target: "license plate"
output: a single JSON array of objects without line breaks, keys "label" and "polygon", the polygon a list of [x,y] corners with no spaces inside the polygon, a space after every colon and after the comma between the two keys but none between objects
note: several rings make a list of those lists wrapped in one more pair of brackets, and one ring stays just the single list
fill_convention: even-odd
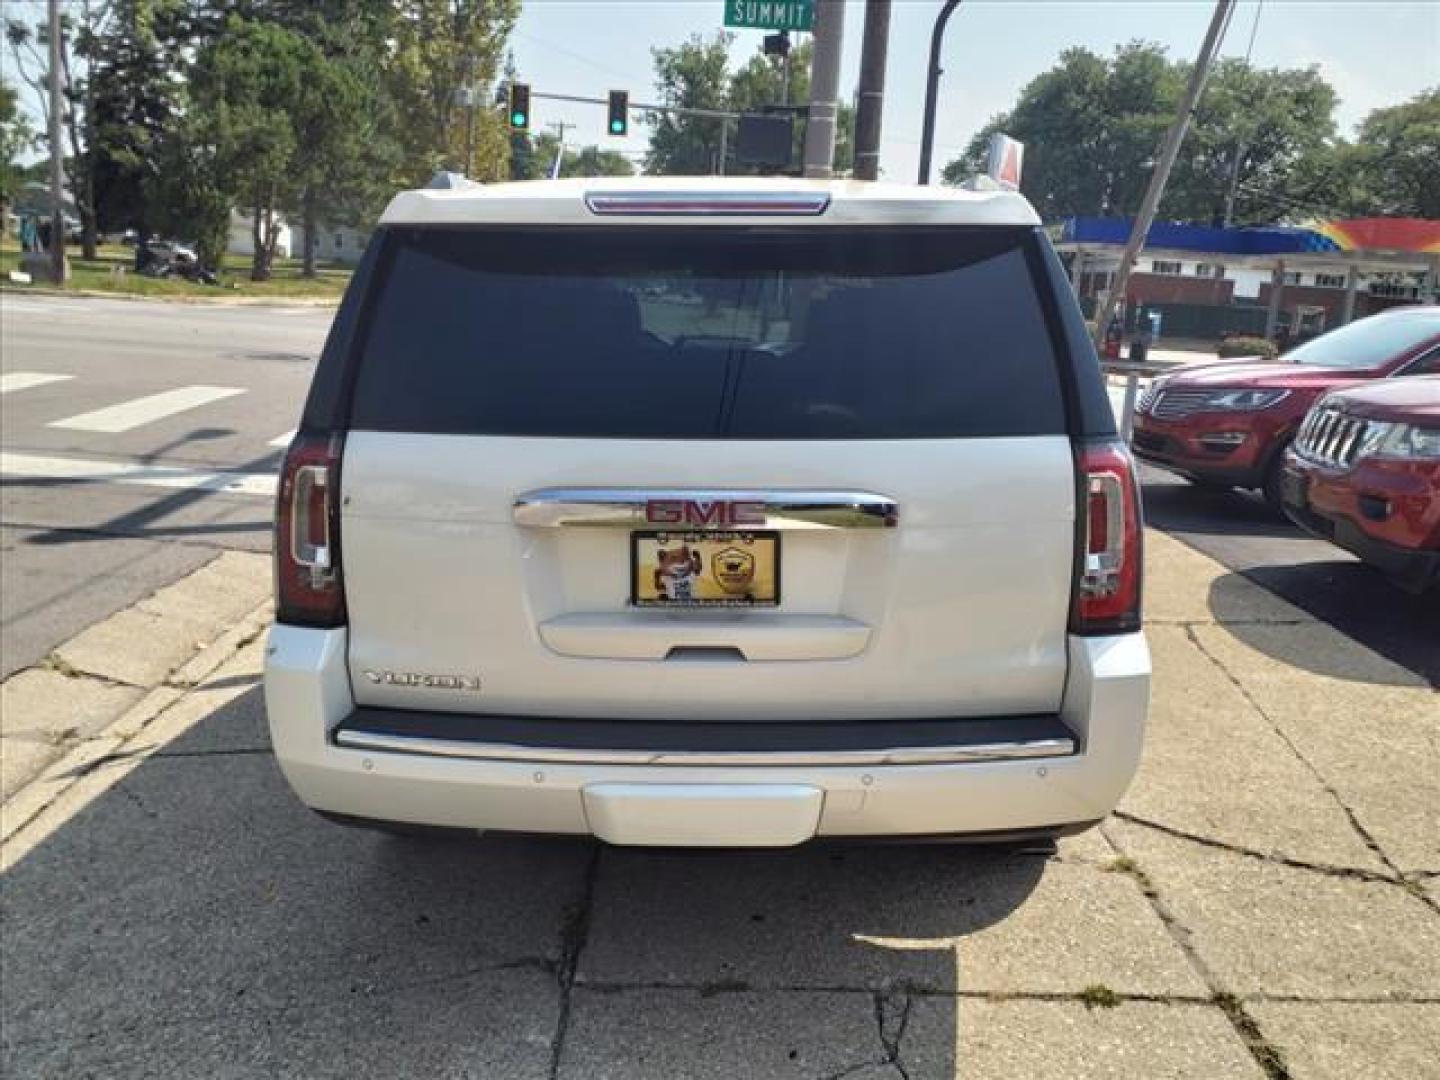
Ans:
[{"label": "license plate", "polygon": [[631,602],[638,607],[774,607],[780,601],[780,536],[777,532],[743,531],[707,532],[665,531],[644,531],[631,533]]},{"label": "license plate", "polygon": [[1308,478],[1285,468],[1281,475],[1281,493],[1282,501],[1298,508],[1303,509],[1308,506]]}]

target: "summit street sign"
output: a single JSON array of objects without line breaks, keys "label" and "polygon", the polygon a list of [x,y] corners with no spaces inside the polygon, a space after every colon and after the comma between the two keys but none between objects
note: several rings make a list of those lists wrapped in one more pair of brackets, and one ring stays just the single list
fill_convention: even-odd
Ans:
[{"label": "summit street sign", "polygon": [[725,0],[724,23],[726,27],[810,32],[814,21],[814,0]]}]

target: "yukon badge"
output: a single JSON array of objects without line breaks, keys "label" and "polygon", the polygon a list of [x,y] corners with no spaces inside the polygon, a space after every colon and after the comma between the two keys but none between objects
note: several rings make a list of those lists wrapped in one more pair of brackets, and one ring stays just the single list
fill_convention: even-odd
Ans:
[{"label": "yukon badge", "polygon": [[363,673],[367,680],[373,684],[430,689],[477,692],[481,691],[481,681],[478,676],[446,675],[365,669]]}]

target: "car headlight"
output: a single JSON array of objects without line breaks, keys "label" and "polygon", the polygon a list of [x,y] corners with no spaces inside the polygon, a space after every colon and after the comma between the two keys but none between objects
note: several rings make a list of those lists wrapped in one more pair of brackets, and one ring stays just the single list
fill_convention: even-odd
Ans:
[{"label": "car headlight", "polygon": [[1403,423],[1385,424],[1381,433],[1375,438],[1367,438],[1366,445],[1362,445],[1361,455],[1410,460],[1440,460],[1440,428],[1427,428]]},{"label": "car headlight", "polygon": [[1289,395],[1289,391],[1273,389],[1255,390],[1234,389],[1213,391],[1207,394],[1201,409],[1215,411],[1256,411],[1268,408],[1278,403]]}]

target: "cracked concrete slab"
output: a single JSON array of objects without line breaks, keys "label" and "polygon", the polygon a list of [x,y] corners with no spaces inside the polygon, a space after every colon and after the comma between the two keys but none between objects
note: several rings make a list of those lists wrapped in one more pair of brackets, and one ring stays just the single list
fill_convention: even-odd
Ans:
[{"label": "cracked concrete slab", "polygon": [[504,1077],[508,1080],[541,1080],[550,1076],[550,1045],[558,1015],[558,992],[552,979],[538,972],[481,972],[429,984],[330,989],[275,1008],[257,1008],[238,995],[216,1014],[184,1019],[157,1018],[144,1024],[118,1025],[103,1022],[80,1035],[6,1030],[0,1069],[6,1076],[213,1077],[229,1080],[324,1080],[387,1080],[394,1077]]},{"label": "cracked concrete slab", "polygon": [[1185,832],[1304,861],[1385,872],[1386,867],[1355,830],[1341,806],[1223,670],[1207,657],[1183,626],[1153,626],[1147,631],[1154,664],[1151,707],[1141,770],[1122,803],[1122,810]]},{"label": "cracked concrete slab", "polygon": [[1131,877],[1079,862],[948,847],[832,846],[771,853],[693,853],[606,851],[578,983],[734,983],[751,989],[913,987],[935,992],[1077,991],[1099,981],[1130,993],[1202,995],[1207,992]]},{"label": "cracked concrete slab", "polygon": [[1268,1040],[1281,1051],[1293,1080],[1415,1080],[1440,1076],[1440,1003],[1299,1003],[1255,1002],[1246,1007],[1258,1021]]},{"label": "cracked concrete slab", "polygon": [[[1440,709],[1434,689],[1419,683],[1418,678],[1322,624],[1305,627],[1196,627],[1197,640],[1245,687],[1246,692],[1314,767],[1393,862],[1403,871],[1440,868],[1440,773],[1434,766],[1440,758]],[[1300,675],[1293,665],[1293,654],[1304,654],[1309,670]]]},{"label": "cracked concrete slab", "polygon": [[11,795],[70,747],[93,734],[137,700],[143,691],[86,677],[70,677],[56,670],[36,668],[19,672],[0,685],[0,801],[8,801]]},{"label": "cracked concrete slab", "polygon": [[900,1049],[900,1060],[910,1080],[1014,1080],[1136,1080],[1264,1080],[1265,1075],[1219,1008],[1207,1005],[1128,1002],[1112,1008],[1089,1008],[1077,1001],[1000,1000],[919,998],[914,1001],[909,1027]]},{"label": "cracked concrete slab", "polygon": [[265,600],[272,588],[270,558],[259,554],[229,551],[154,595],[85,630],[54,650],[59,659],[79,670],[133,686],[146,687],[157,685],[171,672]]},{"label": "cracked concrete slab", "polygon": [[1119,821],[1111,821],[1105,830],[1149,877],[1189,943],[1219,981],[1221,989],[1240,995],[1263,994],[1314,997],[1440,997],[1440,918],[1417,897],[1398,885],[1335,877],[1198,845]]},{"label": "cracked concrete slab", "polygon": [[879,1037],[874,999],[867,993],[805,992],[705,992],[688,988],[595,990],[575,988],[558,1076],[578,1080],[730,1080],[737,1077],[797,1078],[839,1077],[902,1080],[900,1071],[885,1063],[886,1052]]},{"label": "cracked concrete slab", "polygon": [[588,847],[573,842],[493,839],[451,843],[403,842],[327,824],[298,805],[268,755],[150,758],[9,870],[4,881],[8,926],[0,950],[6,981],[1,1025],[11,1040],[71,1039],[78,1048],[92,1032],[224,1016],[240,1000],[253,1009],[298,1009],[318,995],[378,992],[392,986],[450,977],[507,964],[538,971],[558,961],[561,926],[580,894]]}]

